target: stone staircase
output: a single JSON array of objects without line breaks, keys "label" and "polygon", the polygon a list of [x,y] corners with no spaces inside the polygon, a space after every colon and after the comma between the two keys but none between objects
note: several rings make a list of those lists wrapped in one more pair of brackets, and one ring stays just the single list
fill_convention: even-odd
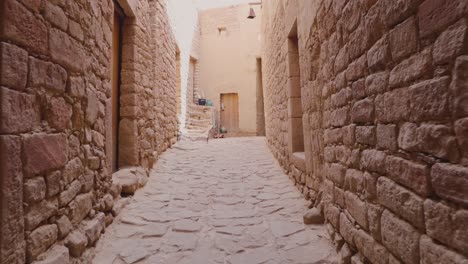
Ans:
[{"label": "stone staircase", "polygon": [[209,133],[213,126],[213,116],[212,111],[213,113],[212,107],[208,106],[192,105],[191,104],[190,109],[188,116],[186,127],[186,132],[182,135],[182,139],[188,139],[193,141],[202,140],[207,140],[209,136]]}]

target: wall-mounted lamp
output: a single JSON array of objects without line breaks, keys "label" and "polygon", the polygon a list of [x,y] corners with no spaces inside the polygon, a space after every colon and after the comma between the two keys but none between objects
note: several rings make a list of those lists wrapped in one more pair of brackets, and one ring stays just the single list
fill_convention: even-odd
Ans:
[{"label": "wall-mounted lamp", "polygon": [[253,8],[250,8],[250,10],[249,14],[247,18],[250,19],[254,19],[256,17],[255,12]]},{"label": "wall-mounted lamp", "polygon": [[[254,19],[256,16],[254,9],[251,6],[248,17],[246,18],[250,19]],[[253,2],[248,4],[250,5],[248,6],[257,5],[262,5],[262,2]]]}]

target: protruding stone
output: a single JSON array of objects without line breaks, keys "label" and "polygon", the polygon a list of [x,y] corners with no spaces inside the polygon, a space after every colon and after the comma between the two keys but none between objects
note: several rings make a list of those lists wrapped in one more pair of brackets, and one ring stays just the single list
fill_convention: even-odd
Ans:
[{"label": "protruding stone", "polygon": [[42,254],[38,256],[37,261],[36,261],[31,264],[68,264],[70,260],[69,254],[69,250],[65,247],[61,245],[56,245],[52,247],[49,250]]},{"label": "protruding stone", "polygon": [[58,229],[56,225],[45,225],[38,228],[31,233],[28,241],[27,248],[27,260],[31,261],[35,260],[40,254],[44,252],[53,244],[57,241],[58,235]]},{"label": "protruding stone", "polygon": [[35,127],[39,125],[40,117],[40,111],[35,96],[8,89],[4,87],[0,87],[0,133],[5,134],[22,133],[31,131]]},{"label": "protruding stone", "polygon": [[72,229],[73,227],[70,221],[67,216],[64,215],[58,219],[56,223],[58,228],[58,235],[59,239],[61,239],[65,238]]},{"label": "protruding stone", "polygon": [[322,224],[324,223],[324,219],[320,212],[317,208],[312,208],[306,212],[303,217],[304,224],[308,225],[313,224]]},{"label": "protruding stone", "polygon": [[77,258],[81,256],[86,249],[86,248],[88,244],[88,240],[86,236],[79,231],[74,231],[67,236],[65,244],[68,248],[70,252],[70,255]]}]

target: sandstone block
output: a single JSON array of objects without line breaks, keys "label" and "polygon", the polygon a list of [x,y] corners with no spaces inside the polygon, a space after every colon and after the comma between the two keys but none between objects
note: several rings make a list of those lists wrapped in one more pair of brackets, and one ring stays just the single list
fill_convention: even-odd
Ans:
[{"label": "sandstone block", "polygon": [[59,239],[61,239],[65,238],[72,229],[73,227],[70,221],[67,216],[64,215],[60,217],[56,222],[58,229],[58,235]]},{"label": "sandstone block", "polygon": [[67,87],[67,92],[73,97],[81,98],[85,96],[86,92],[86,89],[85,82],[82,77],[70,77],[69,79],[69,83]]},{"label": "sandstone block", "polygon": [[352,223],[347,217],[344,213],[340,213],[339,227],[339,231],[347,243],[353,246],[355,245],[354,242],[354,237],[357,230],[356,229]]},{"label": "sandstone block", "polygon": [[76,180],[72,182],[68,188],[61,193],[60,194],[58,198],[59,206],[59,207],[63,207],[67,205],[71,200],[75,198],[78,193],[80,192],[82,185],[80,181],[78,180]]},{"label": "sandstone block", "polygon": [[69,31],[72,36],[80,41],[83,41],[84,39],[84,35],[83,30],[80,24],[72,20],[69,20]]},{"label": "sandstone block", "polygon": [[96,218],[86,223],[84,227],[84,232],[87,238],[88,245],[93,245],[99,238],[102,231],[104,230],[105,226],[105,217],[104,213],[99,213],[96,217]]},{"label": "sandstone block", "polygon": [[26,86],[28,69],[28,53],[24,50],[16,46],[7,43],[1,42],[0,45],[0,63],[2,66],[0,74],[0,85],[3,86],[20,91],[24,90]]},{"label": "sandstone block", "polygon": [[343,107],[332,111],[330,114],[330,116],[328,122],[329,122],[331,126],[337,127],[341,127],[347,125],[348,121],[349,111],[349,107]]},{"label": "sandstone block", "polygon": [[423,235],[420,241],[420,245],[421,263],[424,264],[440,263],[455,264],[464,264],[468,263],[468,259],[461,255],[441,245],[435,243],[427,236]]},{"label": "sandstone block", "polygon": [[63,171],[63,181],[65,185],[67,185],[74,181],[76,179],[83,174],[84,170],[84,167],[80,158],[76,157],[67,163],[64,170]]},{"label": "sandstone block", "polygon": [[336,184],[341,187],[344,183],[344,178],[346,170],[346,169],[343,165],[336,163],[334,163],[330,165],[327,170],[327,178]]},{"label": "sandstone block", "polygon": [[[81,185],[82,183],[81,192],[84,193],[90,192],[93,189],[94,185],[94,174],[86,174],[81,177],[80,176]],[[120,192],[119,193],[120,195]]]},{"label": "sandstone block", "polygon": [[66,68],[78,72],[83,72],[87,69],[86,53],[84,49],[80,43],[64,32],[54,28],[49,29],[49,47],[51,51],[51,55],[52,59]]},{"label": "sandstone block", "polygon": [[375,145],[376,143],[376,137],[375,126],[357,126],[356,129],[356,142],[361,144],[368,145]]},{"label": "sandstone block", "polygon": [[365,82],[365,78],[362,78],[352,83],[351,88],[351,90],[353,98],[357,100],[366,97]]},{"label": "sandstone block", "polygon": [[17,133],[22,133],[31,131],[34,127],[39,125],[40,119],[40,111],[35,96],[22,93],[2,87],[0,87],[0,133],[10,134]]},{"label": "sandstone block", "polygon": [[375,73],[371,75],[369,75],[366,79],[365,83],[366,89],[366,94],[369,95],[377,94],[381,94],[387,91],[388,85],[389,74],[386,70],[382,72]]},{"label": "sandstone block", "polygon": [[49,198],[54,196],[61,192],[61,183],[62,175],[60,171],[55,171],[46,176],[45,178],[47,186],[47,197]]},{"label": "sandstone block", "polygon": [[352,122],[357,123],[366,123],[373,122],[374,118],[374,103],[372,98],[366,98],[355,103],[351,109],[351,114],[350,112]]},{"label": "sandstone block", "polygon": [[380,70],[384,70],[386,65],[390,60],[389,44],[386,36],[378,41],[371,47],[367,53],[367,61],[369,68],[372,72],[375,72]]},{"label": "sandstone block", "polygon": [[423,201],[421,198],[390,180],[384,177],[380,177],[377,182],[377,195],[380,203],[393,212],[409,222],[414,226],[420,229],[420,230],[424,230],[424,222]]},{"label": "sandstone block", "polygon": [[451,26],[446,30],[439,36],[434,44],[433,57],[435,63],[437,64],[452,63],[455,58],[462,52],[466,44],[467,32],[467,19],[463,18]]},{"label": "sandstone block", "polygon": [[[351,90],[349,87],[341,90],[337,93],[332,95],[331,98],[332,106],[336,108],[338,108],[346,105],[351,98]],[[301,117],[302,115],[302,111],[299,113]]]},{"label": "sandstone block", "polygon": [[64,31],[66,31],[68,27],[68,18],[64,11],[60,7],[53,4],[49,2],[46,2],[44,9],[44,16],[46,20],[47,20],[60,29]]},{"label": "sandstone block", "polygon": [[389,86],[393,88],[401,87],[427,74],[431,69],[432,58],[430,49],[426,47],[426,49],[419,53],[414,55],[403,61],[399,64],[393,68],[393,69],[390,73],[389,82]]},{"label": "sandstone block", "polygon": [[367,208],[369,227],[370,234],[378,241],[381,241],[381,216],[383,212],[384,208],[378,205],[370,204],[372,203],[367,203]]},{"label": "sandstone block", "polygon": [[381,220],[382,243],[386,247],[395,255],[402,259],[404,263],[409,264],[419,264],[419,242],[420,234],[409,224],[399,219],[394,215],[387,210],[385,210],[382,215]]},{"label": "sandstone block", "polygon": [[379,149],[388,150],[393,150],[391,151],[397,150],[398,147],[397,142],[397,132],[396,125],[387,125],[379,124],[378,123],[376,132],[377,140],[377,146]]},{"label": "sandstone block", "polygon": [[347,191],[345,194],[346,204],[346,208],[348,211],[354,218],[359,225],[363,228],[367,230],[368,228],[367,211],[367,207],[366,202],[361,200],[358,196],[352,193]]},{"label": "sandstone block", "polygon": [[410,123],[406,123],[401,126],[398,141],[400,148],[409,151],[417,151],[427,153],[443,159],[456,160],[459,158],[459,153],[456,139],[452,131],[449,127],[442,125],[423,124],[418,127],[416,124]]},{"label": "sandstone block", "polygon": [[426,197],[429,193],[429,184],[427,179],[428,177],[429,171],[427,166],[413,162],[400,158],[391,156],[387,156],[385,163],[385,167],[387,172],[387,176],[391,179],[411,189],[421,196]]},{"label": "sandstone block", "polygon": [[427,0],[422,2],[419,8],[418,19],[419,17],[419,32],[420,36],[424,38],[441,31],[442,30],[453,22],[457,20],[462,14],[467,12],[468,8],[467,2],[462,0],[456,0],[452,1],[444,0],[441,1],[437,0]]},{"label": "sandstone block", "polygon": [[386,154],[383,152],[375,150],[369,150],[371,149],[367,150],[364,150],[361,155],[360,165],[361,169],[366,170],[372,172],[385,173],[385,162]]},{"label": "sandstone block", "polygon": [[344,189],[350,191],[354,193],[360,193],[363,191],[364,187],[364,176],[362,172],[358,170],[352,169],[348,169],[346,172],[345,178]]},{"label": "sandstone block", "polygon": [[371,201],[376,199],[377,197],[377,186],[376,188],[377,183],[377,179],[379,176],[374,174],[368,173],[370,172],[366,172],[364,173],[365,185],[365,195],[366,199]]},{"label": "sandstone block", "polygon": [[452,222],[452,209],[448,206],[442,203],[433,201],[433,200],[426,199],[424,203],[424,209],[426,229],[426,233],[433,238],[437,239],[445,244],[451,245],[454,234],[455,225]]},{"label": "sandstone block", "polygon": [[346,208],[346,206],[345,193],[343,189],[336,187],[334,187],[333,190],[333,199],[334,203],[338,205],[342,208]]},{"label": "sandstone block", "polygon": [[457,140],[460,149],[464,158],[464,159],[468,161],[468,118],[463,118],[465,119],[460,119],[455,122],[455,127],[454,127]]},{"label": "sandstone block", "polygon": [[349,56],[347,47],[346,45],[340,49],[336,57],[334,65],[334,71],[335,73],[339,73],[346,69],[349,63]]},{"label": "sandstone block", "polygon": [[63,246],[59,245],[54,245],[56,246],[52,246],[49,250],[44,253],[43,253],[37,257],[37,261],[33,262],[33,264],[68,264],[70,260],[69,257],[69,252],[67,248]]},{"label": "sandstone block", "polygon": [[411,112],[410,119],[416,121],[437,120],[446,119],[449,115],[448,87],[449,81],[449,77],[445,77],[437,79],[429,80],[417,84],[410,87],[409,91],[410,101],[410,110]]},{"label": "sandstone block", "polygon": [[407,120],[409,116],[409,103],[410,105],[407,88],[402,88],[380,95],[375,98],[375,111],[376,119],[381,122],[385,123],[392,122],[396,122],[400,121]]},{"label": "sandstone block", "polygon": [[418,0],[383,0],[381,9],[382,8],[387,26],[391,27],[406,19],[413,12],[417,9],[418,5],[421,2]]},{"label": "sandstone block", "polygon": [[346,72],[346,76],[349,81],[354,81],[362,77],[366,74],[367,66],[367,59],[366,55],[362,55],[362,56],[358,58],[358,59],[351,63],[349,65]]},{"label": "sandstone block", "polygon": [[380,264],[387,264],[387,261],[389,254],[388,250],[380,244],[372,237],[363,230],[357,230],[355,233],[355,241],[356,247],[360,253],[373,263]]},{"label": "sandstone block", "polygon": [[339,229],[340,215],[340,210],[336,207],[331,204],[327,204],[324,209],[324,213],[325,219],[329,222],[337,229]]},{"label": "sandstone block", "polygon": [[468,85],[468,76],[466,73],[468,70],[468,56],[461,56],[456,59],[455,63],[455,67],[453,71],[453,79],[450,88],[452,92],[454,97],[453,108],[453,113],[458,117],[464,117],[468,116],[468,91],[466,88]]},{"label": "sandstone block", "polygon": [[443,163],[438,163],[433,166],[431,172],[431,178],[432,186],[436,194],[445,199],[464,205],[468,205],[468,168],[463,167],[461,166]]},{"label": "sandstone block", "polygon": [[92,195],[91,193],[87,193],[85,194],[81,194],[76,197],[69,206],[70,207],[70,211],[69,218],[73,225],[76,225],[80,223],[88,214],[91,211],[92,207]]},{"label": "sandstone block", "polygon": [[71,256],[75,257],[76,258],[81,257],[81,256],[84,252],[85,251],[88,244],[88,240],[86,236],[82,233],[79,231],[72,231],[74,232],[70,233],[66,239],[65,244],[68,248]]},{"label": "sandstone block", "polygon": [[24,135],[23,144],[23,154],[25,158],[25,170],[31,175],[43,173],[50,170],[59,169],[66,164],[68,152],[68,144],[65,135],[61,134],[46,134],[41,133],[25,136]]},{"label": "sandstone block", "polygon": [[62,131],[69,127],[69,125],[72,115],[72,106],[67,103],[63,98],[52,98],[50,101],[49,109],[47,117],[49,124],[54,128],[60,131]]},{"label": "sandstone block", "polygon": [[412,16],[400,24],[395,27],[389,34],[390,46],[392,57],[394,61],[399,61],[404,58],[413,53],[417,50],[418,46],[418,37],[417,32],[416,19]]},{"label": "sandstone block", "polygon": [[27,244],[27,258],[30,262],[36,259],[40,254],[44,252],[52,245],[57,241],[58,235],[58,230],[56,225],[44,225],[31,232],[30,237]]},{"label": "sandstone block", "polygon": [[0,259],[6,263],[24,263],[25,259],[24,221],[23,208],[23,180],[21,156],[21,142],[20,137],[13,136],[1,135],[0,140],[0,199],[3,203],[2,208],[2,215],[0,219]]},{"label": "sandstone block", "polygon": [[13,0],[5,0],[3,6],[4,10],[3,12],[4,16],[3,19],[5,22],[3,26],[3,33],[4,37],[26,48],[31,51],[44,55],[48,54],[48,35],[47,28],[44,22],[27,9],[17,1]]},{"label": "sandstone block", "polygon": [[67,79],[67,73],[65,69],[58,65],[53,63],[37,59],[33,57],[29,57],[29,65],[30,69],[29,74],[29,86],[34,87],[44,87],[51,90],[56,92],[63,93],[65,90]]},{"label": "sandstone block", "polygon": [[45,181],[43,177],[37,177],[35,178],[29,179],[25,181],[23,188],[24,202],[29,203],[35,203],[40,201],[44,199],[46,194],[46,185]]},{"label": "sandstone block", "polygon": [[316,208],[312,208],[304,214],[303,218],[304,224],[308,225],[313,224],[323,224],[324,220],[323,216],[321,215],[319,210]]},{"label": "sandstone block", "polygon": [[58,207],[58,203],[56,199],[52,200],[44,200],[39,203],[29,206],[26,210],[25,220],[25,224],[26,230],[30,231],[37,227],[41,223],[57,213]]},{"label": "sandstone block", "polygon": [[103,198],[103,210],[106,212],[111,211],[113,207],[114,203],[114,200],[111,194],[106,194]]}]

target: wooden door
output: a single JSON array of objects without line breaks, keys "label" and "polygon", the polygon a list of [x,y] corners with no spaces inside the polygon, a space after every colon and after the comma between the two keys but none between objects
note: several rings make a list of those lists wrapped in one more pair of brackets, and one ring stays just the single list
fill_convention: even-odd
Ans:
[{"label": "wooden door", "polygon": [[239,112],[238,93],[230,93],[228,94],[221,94],[221,127],[225,127],[228,133],[233,133],[238,132],[239,128]]},{"label": "wooden door", "polygon": [[118,167],[118,139],[119,117],[120,77],[121,46],[121,29],[124,16],[122,12],[117,3],[115,3],[114,19],[112,35],[112,74],[111,78],[112,86],[112,92],[111,96],[112,104],[112,170],[113,172],[117,171]]}]

